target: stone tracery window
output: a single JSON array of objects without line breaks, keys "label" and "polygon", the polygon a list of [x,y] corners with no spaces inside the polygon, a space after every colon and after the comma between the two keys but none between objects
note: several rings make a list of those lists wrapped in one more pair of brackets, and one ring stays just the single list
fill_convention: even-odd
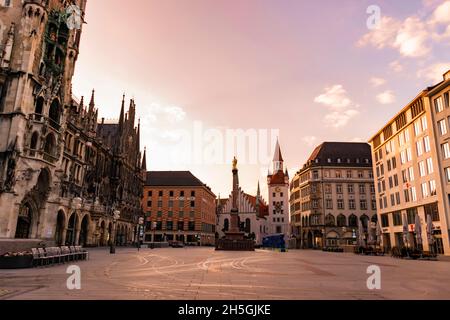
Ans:
[{"label": "stone tracery window", "polygon": [[340,227],[345,227],[346,225],[346,217],[342,214],[340,214],[337,218],[337,226]]}]

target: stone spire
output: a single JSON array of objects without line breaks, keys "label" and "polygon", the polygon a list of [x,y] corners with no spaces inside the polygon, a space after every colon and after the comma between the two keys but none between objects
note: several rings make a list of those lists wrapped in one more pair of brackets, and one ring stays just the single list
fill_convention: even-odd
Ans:
[{"label": "stone spire", "polygon": [[135,103],[134,99],[131,99],[130,102],[129,112],[129,116],[128,121],[129,119],[129,126],[131,132],[134,127],[135,119]]},{"label": "stone spire", "polygon": [[138,119],[138,125],[137,129],[136,146],[137,150],[140,150],[140,119]]},{"label": "stone spire", "polygon": [[89,114],[93,114],[94,109],[95,105],[95,91],[93,88],[91,98],[89,105]]},{"label": "stone spire", "polygon": [[119,128],[121,134],[123,131],[124,121],[125,115],[124,117],[125,111],[125,95],[124,93],[121,108],[121,110],[119,120]]},{"label": "stone spire", "polygon": [[284,160],[283,159],[279,142],[278,137],[277,139],[274,156],[273,163],[273,168],[274,174],[275,174],[280,171],[282,172],[283,170],[283,164]]},{"label": "stone spire", "polygon": [[257,198],[259,199],[261,194],[260,189],[260,184],[258,180],[257,189]]},{"label": "stone spire", "polygon": [[146,147],[145,146],[144,151],[142,162],[142,171],[147,171],[146,151]]},{"label": "stone spire", "polygon": [[78,110],[78,113],[81,114],[82,110],[84,107],[84,96],[82,96],[80,102]]},{"label": "stone spire", "polygon": [[260,196],[261,198],[260,184],[258,180],[257,190],[256,201],[256,209],[255,207],[257,215],[259,215],[260,207]]}]

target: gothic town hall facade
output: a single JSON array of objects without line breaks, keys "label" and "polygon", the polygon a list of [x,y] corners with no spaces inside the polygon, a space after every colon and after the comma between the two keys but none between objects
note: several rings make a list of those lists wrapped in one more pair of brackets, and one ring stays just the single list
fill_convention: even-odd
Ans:
[{"label": "gothic town hall facade", "polygon": [[[124,97],[118,123],[108,123],[99,119],[93,91],[89,102],[75,99],[72,94],[71,84],[80,43],[81,28],[70,28],[67,19],[67,7],[77,4],[83,18],[87,0],[13,0],[0,8],[0,250],[7,242],[15,246],[22,243],[24,248],[39,243],[96,246],[107,245],[113,238],[117,244],[127,244],[133,241],[135,227],[141,213],[141,199],[145,174],[145,160],[141,161],[139,127],[135,127],[136,104],[132,99],[126,113]],[[114,224],[113,213],[118,211],[121,217]],[[120,102],[118,98],[117,110],[119,115]]]}]

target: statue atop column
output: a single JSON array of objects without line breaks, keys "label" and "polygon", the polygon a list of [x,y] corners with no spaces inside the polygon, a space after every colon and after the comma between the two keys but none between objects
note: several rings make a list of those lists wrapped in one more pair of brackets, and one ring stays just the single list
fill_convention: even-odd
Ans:
[{"label": "statue atop column", "polygon": [[240,231],[239,224],[239,186],[238,169],[237,167],[238,161],[236,157],[233,158],[232,165],[233,182],[232,189],[233,187],[232,196],[232,208],[230,214],[230,224],[229,231],[225,232],[225,239],[219,239],[217,243],[216,250],[243,251],[254,251],[254,241],[249,239],[245,239],[245,233]]}]

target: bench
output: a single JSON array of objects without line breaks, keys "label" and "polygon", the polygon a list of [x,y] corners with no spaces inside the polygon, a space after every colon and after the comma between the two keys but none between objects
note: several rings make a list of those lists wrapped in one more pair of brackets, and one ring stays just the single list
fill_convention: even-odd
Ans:
[{"label": "bench", "polygon": [[75,246],[75,250],[79,255],[81,260],[89,260],[89,255],[88,251],[84,250],[81,246]]},{"label": "bench", "polygon": [[62,246],[60,247],[38,248],[33,248],[31,249],[33,257],[33,267],[42,266],[47,266],[57,264],[65,263],[73,261],[84,260],[89,260],[89,253],[80,246]]}]

